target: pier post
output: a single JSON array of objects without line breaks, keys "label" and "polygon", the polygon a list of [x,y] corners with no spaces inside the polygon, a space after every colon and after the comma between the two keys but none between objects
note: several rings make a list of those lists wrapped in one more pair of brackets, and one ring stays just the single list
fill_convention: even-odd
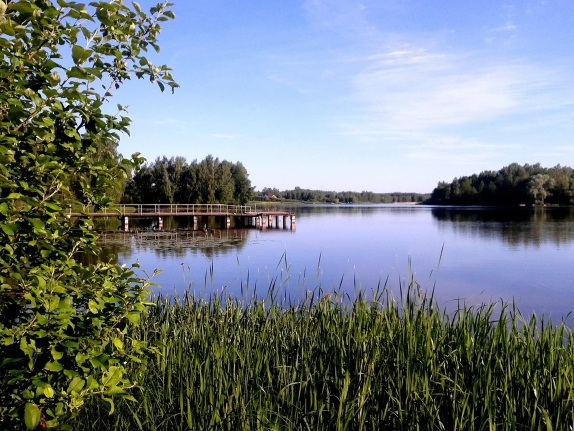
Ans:
[{"label": "pier post", "polygon": [[158,217],[158,229],[161,230],[163,229],[163,219],[162,217]]},{"label": "pier post", "polygon": [[121,218],[123,219],[122,222],[125,233],[129,231],[129,217],[125,216]]},{"label": "pier post", "polygon": [[287,216],[285,215],[283,215],[283,229],[286,230],[287,228]]},{"label": "pier post", "polygon": [[295,214],[291,214],[291,229],[293,232],[296,228],[296,221]]},{"label": "pier post", "polygon": [[258,228],[260,227],[260,219],[258,215],[256,218],[255,216],[255,227]]},{"label": "pier post", "polygon": [[262,229],[267,229],[268,219],[268,217],[264,216],[262,216]]},{"label": "pier post", "polygon": [[268,215],[268,225],[271,229],[273,225],[273,217],[272,215]]},{"label": "pier post", "polygon": [[275,228],[278,229],[279,229],[279,215],[275,216]]},{"label": "pier post", "polygon": [[231,225],[231,220],[230,216],[226,216],[226,228],[229,229]]},{"label": "pier post", "polygon": [[198,230],[198,218],[197,216],[193,216],[193,230]]}]

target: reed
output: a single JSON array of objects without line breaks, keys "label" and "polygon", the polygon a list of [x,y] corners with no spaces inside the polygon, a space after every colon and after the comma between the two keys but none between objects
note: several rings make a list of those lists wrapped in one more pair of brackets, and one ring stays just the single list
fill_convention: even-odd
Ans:
[{"label": "reed", "polygon": [[574,424],[574,339],[571,330],[562,323],[556,325],[535,316],[524,318],[512,303],[492,303],[477,307],[461,305],[455,313],[442,312],[411,278],[395,298],[385,286],[368,297],[360,292],[353,298],[316,289],[295,305],[272,299],[243,301],[219,294],[206,299],[192,294],[179,298],[158,298],[137,329],[137,336],[157,346],[158,354],[131,372],[140,385],[134,394],[138,402],[119,402],[113,415],[109,416],[105,406],[95,400],[85,408],[76,425],[77,429],[99,430],[468,430],[567,430]]}]

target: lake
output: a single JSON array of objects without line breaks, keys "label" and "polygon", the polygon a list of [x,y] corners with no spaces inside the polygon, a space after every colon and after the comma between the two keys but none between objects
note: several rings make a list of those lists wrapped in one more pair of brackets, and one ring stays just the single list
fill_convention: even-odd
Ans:
[{"label": "lake", "polygon": [[[511,209],[438,207],[415,205],[306,205],[287,209],[297,215],[295,231],[279,229],[215,229],[205,237],[202,232],[179,232],[166,235],[126,236],[124,240],[114,239],[115,235],[104,235],[101,242],[105,256],[129,265],[137,260],[149,275],[156,269],[163,271],[153,279],[161,285],[163,294],[182,294],[187,290],[207,293],[224,291],[237,296],[264,295],[273,282],[281,295],[297,301],[309,290],[319,287],[327,291],[335,289],[353,296],[358,289],[368,292],[386,284],[398,297],[400,284],[408,281],[412,275],[428,295],[434,290],[434,297],[441,306],[454,310],[459,299],[475,305],[492,300],[514,300],[523,314],[552,315],[556,321],[574,309],[574,210],[559,208],[529,208]],[[190,220],[174,219],[165,221],[166,228],[187,227]]]}]

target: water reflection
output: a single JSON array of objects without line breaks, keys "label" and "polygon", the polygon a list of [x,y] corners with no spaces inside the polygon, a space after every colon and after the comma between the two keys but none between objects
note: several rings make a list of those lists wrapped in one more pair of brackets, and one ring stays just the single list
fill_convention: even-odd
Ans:
[{"label": "water reflection", "polygon": [[265,295],[267,285],[277,282],[293,296],[319,285],[326,289],[341,287],[342,291],[352,296],[357,286],[371,289],[388,279],[390,288],[397,289],[396,281],[408,278],[411,268],[424,289],[436,287],[435,298],[445,304],[456,298],[487,300],[517,299],[522,310],[563,315],[574,309],[574,210],[557,208],[504,210],[488,208],[451,208],[417,205],[307,205],[299,207],[281,207],[276,209],[296,213],[297,231],[278,229],[219,229],[216,220],[203,231],[203,220],[199,231],[189,230],[191,220],[166,218],[163,232],[151,231],[153,219],[143,219],[129,224],[135,234],[110,231],[100,237],[105,259],[117,253],[117,261],[128,265],[137,260],[149,275],[157,268],[164,271],[153,280],[166,289],[182,293],[191,286],[212,291],[223,289],[232,294],[241,295],[246,286],[252,291],[258,286],[258,294]]},{"label": "water reflection", "polygon": [[136,231],[127,233],[117,232],[105,232],[100,235],[99,244],[106,253],[115,253],[120,256],[120,261],[124,257],[128,257],[135,253],[144,252],[150,252],[162,260],[175,257],[184,257],[190,253],[210,258],[221,256],[231,253],[241,252],[253,230],[243,229],[228,229],[222,230],[208,229],[207,232],[187,230],[159,231]]},{"label": "water reflection", "polygon": [[121,254],[125,255],[131,253],[131,246],[127,244],[115,243],[117,244],[108,244],[104,246],[100,244],[100,254],[96,256],[91,254],[84,253],[80,254],[79,260],[83,264],[87,265],[92,264],[96,264],[102,262],[114,264],[118,264],[118,256]]},{"label": "water reflection", "polygon": [[449,229],[458,234],[492,240],[501,240],[506,244],[514,247],[523,246],[531,246],[538,247],[544,244],[550,244],[558,246],[574,242],[574,210],[567,208],[539,208],[535,209],[527,208],[516,209],[468,208],[442,208],[432,208],[432,214],[440,229]]},{"label": "water reflection", "polygon": [[94,229],[99,232],[108,231],[112,231],[120,229],[121,225],[121,221],[120,221],[119,217],[110,218],[107,217],[103,218],[94,218],[93,221],[94,225]]},{"label": "water reflection", "polygon": [[[327,214],[331,215],[335,214],[345,216],[355,216],[359,215],[364,216],[376,216],[382,212],[384,212],[395,215],[399,215],[427,208],[423,206],[406,204],[374,204],[370,205],[364,204],[359,205],[343,204],[334,204],[330,205],[324,204],[315,205],[310,204],[292,208],[288,210],[294,213],[299,217],[313,217],[322,216]],[[278,206],[276,210],[280,210]]]}]

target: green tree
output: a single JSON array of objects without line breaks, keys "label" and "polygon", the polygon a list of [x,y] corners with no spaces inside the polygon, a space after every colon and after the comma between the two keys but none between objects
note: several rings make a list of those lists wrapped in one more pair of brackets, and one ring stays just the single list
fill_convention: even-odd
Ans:
[{"label": "green tree", "polygon": [[214,159],[212,155],[209,155],[199,163],[197,172],[198,190],[198,198],[199,202],[209,204],[216,203],[216,190],[217,186],[216,181],[216,171],[219,164],[219,158]]},{"label": "green tree", "polygon": [[234,196],[237,203],[241,205],[245,205],[249,201],[252,199],[253,189],[249,175],[245,167],[241,162],[236,162],[238,163],[233,164],[231,168],[235,186]]},{"label": "green tree", "polygon": [[549,194],[549,189],[554,186],[554,180],[550,178],[550,176],[546,174],[536,174],[529,180],[528,185],[528,190],[534,200],[535,205],[544,205],[545,200]]},{"label": "green tree", "polygon": [[179,184],[176,198],[178,203],[198,203],[198,190],[199,190],[197,178],[197,172],[198,166],[196,159],[188,165],[184,166],[179,179]]},{"label": "green tree", "polygon": [[234,196],[235,186],[232,174],[231,164],[225,160],[217,165],[215,174],[216,178],[216,185],[215,198],[218,203],[232,203],[234,200]]},{"label": "green tree", "polygon": [[[163,90],[165,86],[176,87],[166,66],[154,66],[144,55],[150,47],[158,52],[157,38],[161,22],[174,17],[167,2],[159,4],[145,14],[136,2],[130,8],[120,0],[96,1],[89,4],[44,0],[0,1],[0,428],[12,430],[45,428],[71,429],[68,423],[89,396],[102,396],[113,410],[113,396],[131,397],[128,391],[134,384],[126,379],[125,366],[139,359],[145,347],[137,340],[130,338],[128,328],[138,320],[147,303],[148,282],[135,276],[133,270],[113,264],[81,264],[79,253],[97,254],[96,238],[88,218],[71,219],[66,216],[67,204],[104,205],[111,201],[106,191],[116,182],[118,173],[125,177],[127,171],[109,170],[118,163],[97,155],[101,148],[116,148],[120,132],[127,132],[130,120],[123,115],[124,108],[120,104],[113,114],[108,102],[114,90],[130,77],[148,78]],[[123,160],[122,165],[135,168],[141,161],[136,155],[131,161]]]}]

